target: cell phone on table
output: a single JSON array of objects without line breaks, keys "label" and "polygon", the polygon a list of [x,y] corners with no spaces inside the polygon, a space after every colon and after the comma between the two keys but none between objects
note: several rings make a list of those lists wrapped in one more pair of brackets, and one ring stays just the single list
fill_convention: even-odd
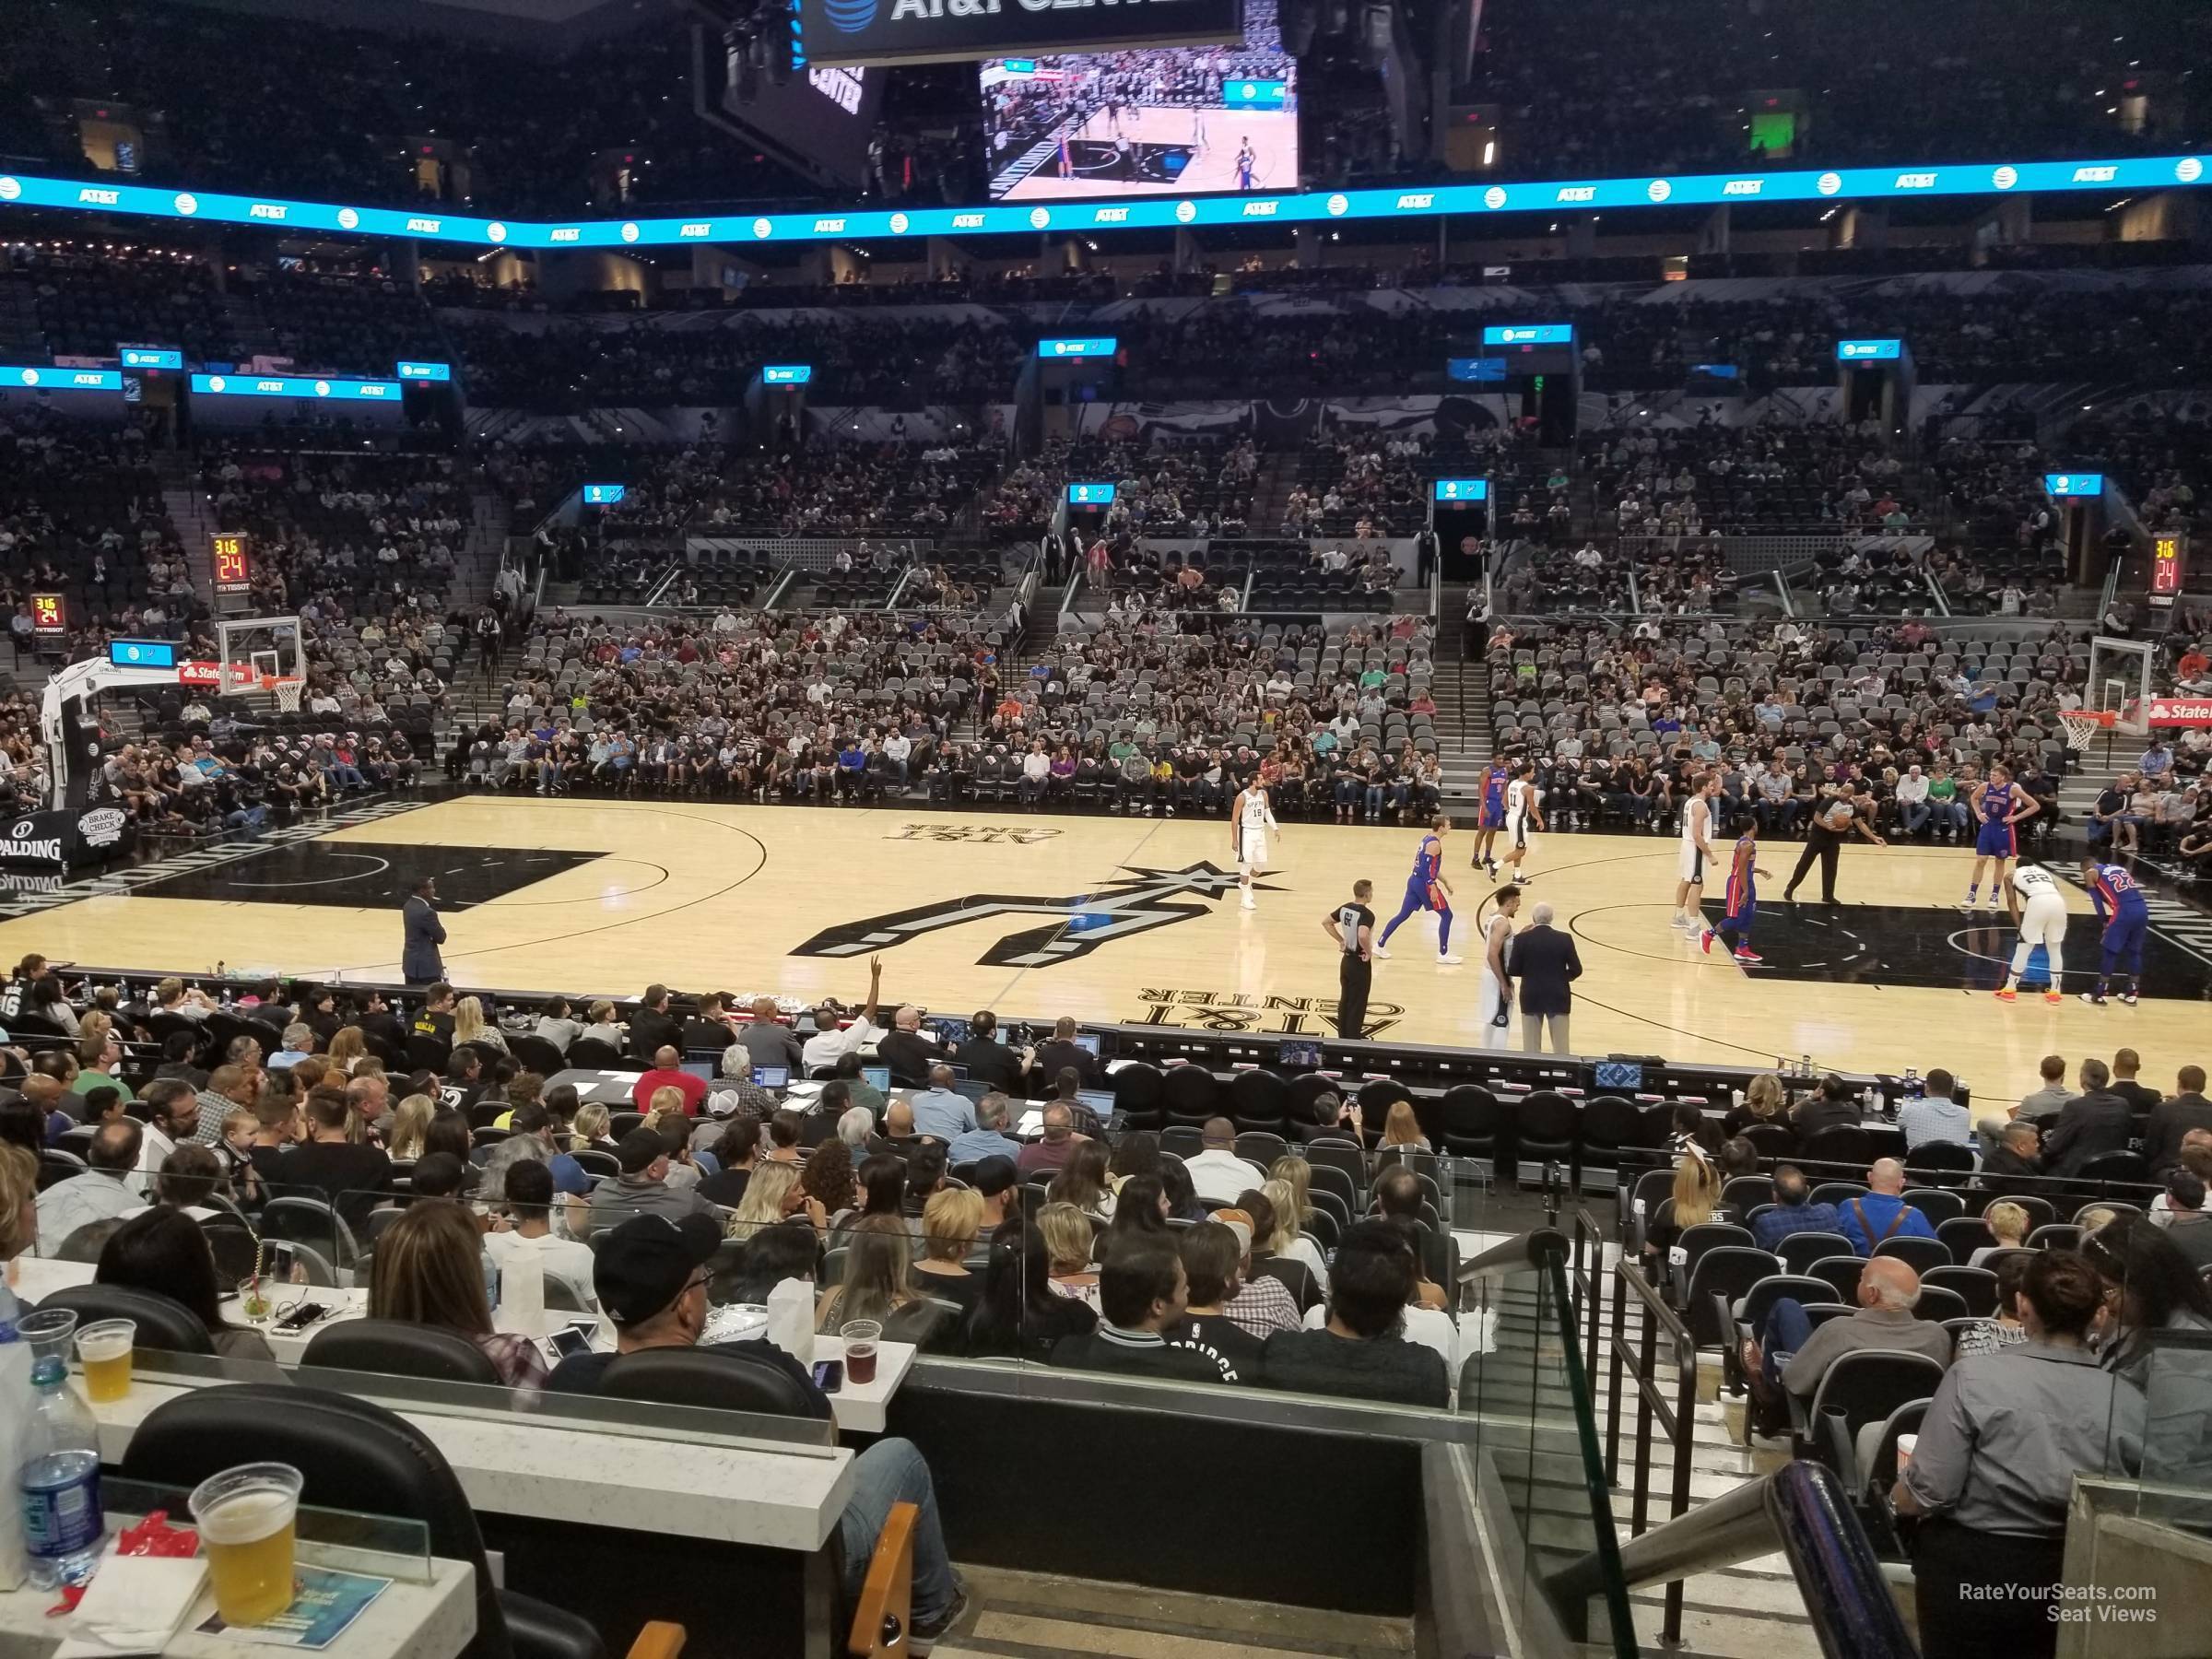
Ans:
[{"label": "cell phone on table", "polygon": [[837,1360],[818,1361],[811,1367],[814,1383],[824,1394],[834,1394],[841,1391],[844,1374],[843,1362]]},{"label": "cell phone on table", "polygon": [[325,1305],[315,1302],[301,1302],[292,1307],[276,1321],[277,1328],[288,1331],[300,1331],[327,1316],[329,1310]]},{"label": "cell phone on table", "polygon": [[565,1359],[590,1352],[596,1327],[592,1324],[577,1324],[553,1331],[549,1339],[560,1358]]}]

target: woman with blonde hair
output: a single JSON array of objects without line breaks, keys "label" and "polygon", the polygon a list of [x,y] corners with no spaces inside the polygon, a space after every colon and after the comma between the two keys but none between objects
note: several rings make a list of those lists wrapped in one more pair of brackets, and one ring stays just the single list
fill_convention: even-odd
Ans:
[{"label": "woman with blonde hair", "polygon": [[495,1332],[485,1284],[481,1239],[474,1216],[462,1205],[443,1198],[416,1202],[381,1236],[371,1262],[368,1316],[421,1324],[452,1331],[472,1342],[491,1361],[502,1382],[511,1387],[539,1387],[549,1370],[535,1343],[526,1336]]},{"label": "woman with blonde hair", "polygon": [[909,1283],[924,1295],[942,1297],[959,1304],[964,1316],[974,1305],[982,1277],[965,1266],[965,1258],[983,1244],[980,1235],[984,1208],[981,1194],[971,1189],[945,1189],[929,1196],[921,1219],[922,1255],[913,1263]]},{"label": "woman with blonde hair", "polygon": [[495,1050],[503,1053],[509,1052],[506,1040],[496,1025],[487,1021],[482,1003],[477,996],[464,996],[455,1004],[452,1047],[472,1044]]},{"label": "woman with blonde hair", "polygon": [[1781,1079],[1777,1075],[1770,1073],[1755,1076],[1747,1087],[1743,1104],[1732,1107],[1723,1119],[1723,1133],[1731,1137],[1739,1135],[1745,1128],[1759,1124],[1787,1124],[1787,1100]]},{"label": "woman with blonde hair", "polygon": [[1255,1255],[1277,1255],[1302,1263],[1313,1276],[1316,1285],[1325,1289],[1329,1282],[1326,1265],[1318,1244],[1301,1231],[1304,1210],[1300,1191],[1290,1182],[1271,1176],[1259,1189],[1272,1208],[1273,1231],[1267,1239],[1253,1238],[1253,1250]]},{"label": "woman with blonde hair", "polygon": [[1099,1275],[1090,1269],[1095,1237],[1089,1218],[1072,1203],[1048,1203],[1038,1211],[1037,1226],[1049,1259],[1049,1286],[1053,1293],[1085,1303],[1095,1312],[1100,1309]]},{"label": "woman with blonde hair", "polygon": [[425,1134],[437,1109],[436,1101],[429,1095],[414,1094],[403,1098],[393,1110],[386,1147],[387,1155],[393,1162],[410,1162],[422,1157]]},{"label": "woman with blonde hair", "polygon": [[359,1026],[347,1025],[333,1035],[324,1056],[328,1066],[347,1077],[353,1074],[356,1064],[368,1054],[365,1034]]},{"label": "woman with blonde hair", "polygon": [[32,1247],[37,1236],[36,1188],[38,1167],[37,1156],[13,1142],[0,1142],[0,1321],[14,1322],[20,1317],[20,1308],[4,1278],[6,1265]]},{"label": "woman with blonde hair", "polygon": [[570,1151],[594,1150],[614,1152],[616,1145],[611,1135],[611,1112],[605,1104],[588,1102],[579,1106],[571,1122]]},{"label": "woman with blonde hair", "polygon": [[1647,1273],[1666,1263],[1668,1253],[1684,1229],[1724,1218],[1721,1213],[1721,1179],[1718,1171],[1693,1143],[1679,1158],[1670,1197],[1662,1203],[1647,1231],[1644,1249]]},{"label": "woman with blonde hair", "polygon": [[1425,1152],[1433,1152],[1433,1147],[1421,1131],[1411,1102],[1399,1099],[1390,1105],[1381,1136],[1380,1147],[1384,1150],[1400,1147]]},{"label": "woman with blonde hair", "polygon": [[800,1186],[800,1171],[797,1165],[762,1163],[755,1170],[725,1230],[729,1237],[747,1239],[761,1226],[779,1224],[803,1206],[818,1231],[826,1222],[826,1214],[820,1214],[819,1201],[808,1202]]},{"label": "woman with blonde hair", "polygon": [[1295,1154],[1287,1154],[1274,1161],[1266,1172],[1270,1180],[1282,1182],[1289,1187],[1296,1200],[1295,1212],[1301,1227],[1305,1219],[1315,1212],[1311,1201],[1312,1170],[1309,1161]]},{"label": "woman with blonde hair", "polygon": [[1994,1241],[1993,1245],[1978,1247],[1971,1253],[1968,1266],[1985,1266],[1988,1257],[2001,1251],[2026,1248],[2028,1236],[2032,1227],[2031,1218],[2024,1206],[2009,1200],[2000,1200],[1988,1206],[1982,1218]]}]

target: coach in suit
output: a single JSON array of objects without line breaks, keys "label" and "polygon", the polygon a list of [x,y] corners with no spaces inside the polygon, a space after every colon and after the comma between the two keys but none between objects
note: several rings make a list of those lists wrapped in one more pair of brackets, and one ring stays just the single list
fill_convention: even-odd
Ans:
[{"label": "coach in suit", "polygon": [[439,947],[447,940],[447,934],[435,908],[434,878],[426,877],[417,882],[403,905],[404,935],[402,967],[405,982],[411,986],[427,985],[441,981],[446,976]]},{"label": "coach in suit", "polygon": [[2102,1153],[2127,1150],[2133,1135],[2133,1108],[2125,1098],[2110,1090],[2111,1073],[2105,1062],[2093,1058],[2084,1060],[2077,1074],[2083,1092],[2064,1106],[2044,1139],[2042,1152],[2043,1171],[2048,1176],[2074,1176],[2088,1160]]},{"label": "coach in suit", "polygon": [[1508,963],[1509,973],[1517,985],[1524,1029],[1524,1047],[1531,1053],[1542,1051],[1547,1020],[1553,1053],[1570,1053],[1569,1025],[1571,1003],[1571,984],[1583,971],[1573,938],[1552,925],[1556,911],[1549,903],[1538,903],[1533,910],[1530,924],[1512,940]]}]

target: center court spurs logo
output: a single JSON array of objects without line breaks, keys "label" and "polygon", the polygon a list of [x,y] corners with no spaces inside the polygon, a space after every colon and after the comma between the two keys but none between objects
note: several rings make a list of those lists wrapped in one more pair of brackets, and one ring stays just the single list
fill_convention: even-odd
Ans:
[{"label": "center court spurs logo", "polygon": [[978,959],[979,965],[1040,968],[1077,959],[1114,940],[1211,913],[1210,904],[1179,900],[1218,900],[1235,888],[1238,876],[1207,861],[1171,870],[1124,865],[1128,874],[1088,893],[1054,898],[985,893],[942,900],[826,929],[790,952],[793,956],[847,957],[868,954],[945,929],[995,916],[1037,916],[1048,918],[1044,924],[1003,935]]}]

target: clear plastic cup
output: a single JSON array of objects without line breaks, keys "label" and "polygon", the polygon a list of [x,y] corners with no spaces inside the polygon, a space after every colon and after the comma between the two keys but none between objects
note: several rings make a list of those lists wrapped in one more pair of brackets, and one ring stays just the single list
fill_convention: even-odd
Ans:
[{"label": "clear plastic cup", "polygon": [[278,1463],[259,1463],[237,1466],[206,1478],[191,1494],[188,1507],[199,1532],[218,1613],[228,1626],[263,1625],[284,1612],[293,1600],[297,1509],[304,1480],[299,1469]]},{"label": "clear plastic cup", "polygon": [[62,1360],[65,1365],[70,1354],[71,1340],[78,1324],[78,1315],[75,1310],[55,1308],[27,1312],[18,1322],[18,1335],[30,1346],[34,1361],[51,1357]]},{"label": "clear plastic cup", "polygon": [[123,1400],[130,1386],[136,1323],[128,1319],[107,1319],[77,1328],[73,1341],[82,1368],[87,1398],[96,1404]]},{"label": "clear plastic cup", "polygon": [[877,1375],[879,1343],[883,1325],[875,1320],[851,1321],[841,1325],[838,1333],[843,1343],[846,1376],[853,1384],[862,1385],[873,1382]]}]

